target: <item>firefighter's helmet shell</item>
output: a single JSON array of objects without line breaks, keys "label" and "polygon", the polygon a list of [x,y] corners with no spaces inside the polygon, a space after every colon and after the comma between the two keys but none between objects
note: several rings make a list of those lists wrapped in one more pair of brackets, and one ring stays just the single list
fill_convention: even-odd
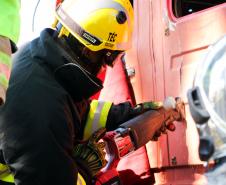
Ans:
[{"label": "firefighter's helmet shell", "polygon": [[129,0],[64,0],[56,9],[56,17],[61,24],[78,40],[84,45],[88,48],[93,51],[98,51],[104,49],[124,51],[131,47],[131,40],[133,28],[134,17],[133,12],[133,8]]}]

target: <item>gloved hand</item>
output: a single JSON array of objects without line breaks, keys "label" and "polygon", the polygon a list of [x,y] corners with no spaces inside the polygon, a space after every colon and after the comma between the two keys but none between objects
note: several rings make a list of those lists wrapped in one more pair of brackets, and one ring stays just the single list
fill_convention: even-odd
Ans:
[{"label": "gloved hand", "polygon": [[79,167],[83,168],[84,171],[88,171],[91,176],[94,177],[107,163],[105,156],[106,153],[104,152],[105,144],[104,142],[100,142],[99,140],[105,135],[106,131],[106,129],[105,128],[101,128],[92,134],[88,140],[83,143],[80,143],[76,145],[73,151],[73,156],[75,160]]},{"label": "gloved hand", "polygon": [[152,139],[152,141],[157,141],[158,139],[161,135],[162,134],[166,134],[168,129],[170,131],[175,131],[176,129],[176,127],[173,122],[171,122],[167,124],[164,122],[161,128],[155,132],[155,134]]},{"label": "gloved hand", "polygon": [[171,131],[175,131],[176,127],[174,123],[174,121],[185,121],[185,105],[181,98],[177,97],[175,98],[171,97],[167,97],[164,101],[163,104],[164,104],[162,108],[163,109],[167,112],[169,113],[165,114],[165,119],[160,129],[156,131],[156,132],[152,140],[156,142],[162,133],[165,134],[167,133],[167,130]]},{"label": "gloved hand", "polygon": [[[149,110],[157,110],[162,108],[163,106],[163,102],[154,101],[150,101],[148,102],[144,102],[136,105],[134,109],[136,111],[137,115],[141,114]],[[158,130],[157,130],[152,140],[155,141],[157,141],[159,137],[160,137],[162,133],[166,133],[166,130],[169,128],[169,130],[172,130],[169,124],[169,126],[168,125],[166,126],[167,125],[164,126],[164,125]]]},{"label": "gloved hand", "polygon": [[163,103],[162,102],[154,101],[150,101],[148,102],[144,102],[136,105],[135,108],[136,109],[138,110],[142,113],[149,110],[156,110],[162,107],[163,105]]}]

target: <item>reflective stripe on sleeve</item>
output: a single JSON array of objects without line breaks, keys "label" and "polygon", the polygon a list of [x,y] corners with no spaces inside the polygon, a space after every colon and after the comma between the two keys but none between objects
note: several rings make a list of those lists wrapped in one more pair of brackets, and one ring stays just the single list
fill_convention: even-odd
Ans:
[{"label": "reflective stripe on sleeve", "polygon": [[1,163],[0,164],[0,180],[5,182],[14,183],[14,178],[12,174],[10,172],[7,165],[5,165]]},{"label": "reflective stripe on sleeve", "polygon": [[83,139],[88,139],[91,135],[93,133],[99,129],[99,128],[107,126],[106,125],[107,117],[110,109],[112,105],[112,102],[106,102],[95,100],[93,100],[90,105],[90,111],[89,111],[87,119],[85,128],[84,135]]},{"label": "reflective stripe on sleeve", "polygon": [[9,82],[5,75],[6,74],[0,73],[0,85],[2,85],[6,90],[8,86],[8,82]]},{"label": "reflective stripe on sleeve", "polygon": [[86,123],[84,133],[84,137],[82,138],[87,139],[88,139],[91,134],[90,134],[92,131],[92,122],[94,119],[95,113],[98,105],[98,101],[93,100],[90,105],[90,109],[88,114]]},{"label": "reflective stripe on sleeve", "polygon": [[86,183],[84,179],[80,173],[78,173],[77,180],[77,185],[86,185]]},{"label": "reflective stripe on sleeve", "polygon": [[109,111],[112,105],[112,102],[105,102],[101,112],[100,118],[98,126],[98,128],[102,127],[106,127],[106,124]]},{"label": "reflective stripe on sleeve", "polygon": [[6,89],[7,89],[9,80],[9,78],[11,70],[11,57],[8,55],[0,51],[0,85],[1,85]]},{"label": "reflective stripe on sleeve", "polygon": [[11,60],[11,56],[10,56],[5,53],[1,51],[0,52],[0,63],[1,63],[9,67],[10,68],[11,68],[11,64],[12,64]]}]

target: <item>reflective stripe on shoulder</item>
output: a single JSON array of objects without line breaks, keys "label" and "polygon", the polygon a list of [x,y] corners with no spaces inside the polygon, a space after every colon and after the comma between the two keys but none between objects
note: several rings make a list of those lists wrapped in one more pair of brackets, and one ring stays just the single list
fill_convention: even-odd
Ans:
[{"label": "reflective stripe on shoulder", "polygon": [[77,185],[86,185],[86,183],[84,179],[80,173],[78,173],[77,180]]},{"label": "reflective stripe on shoulder", "polygon": [[99,129],[99,128],[107,126],[106,125],[107,117],[110,109],[112,105],[112,102],[106,102],[95,100],[93,100],[90,105],[90,111],[89,111],[87,119],[85,128],[84,135],[83,139],[88,139],[91,135],[93,133]]},{"label": "reflective stripe on shoulder", "polygon": [[5,53],[0,50],[0,63],[1,63],[9,67],[10,69],[12,64],[11,60],[11,56],[9,56],[9,55]]},{"label": "reflective stripe on shoulder", "polygon": [[0,164],[0,180],[5,182],[14,183],[14,178],[7,165],[5,165],[1,163]]},{"label": "reflective stripe on shoulder", "polygon": [[8,80],[6,76],[4,75],[6,74],[0,73],[0,85],[1,85],[6,89],[7,89],[9,81]]},{"label": "reflective stripe on shoulder", "polygon": [[0,52],[0,85],[1,85],[6,89],[8,86],[9,81],[8,81],[11,70],[11,58],[10,56],[6,54],[1,51]]}]

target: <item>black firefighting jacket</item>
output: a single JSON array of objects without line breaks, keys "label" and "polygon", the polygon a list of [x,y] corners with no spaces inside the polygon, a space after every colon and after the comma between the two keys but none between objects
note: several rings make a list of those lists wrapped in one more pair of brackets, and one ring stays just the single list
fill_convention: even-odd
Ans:
[{"label": "black firefighting jacket", "polygon": [[[72,151],[75,141],[82,138],[84,125],[82,124],[89,109],[88,98],[102,88],[101,81],[96,78],[79,67],[71,56],[59,45],[55,36],[55,31],[51,29],[45,29],[38,38],[32,41],[19,50],[14,58],[13,67],[6,97],[5,105],[0,108],[0,143],[1,155],[4,161],[10,168],[15,177],[15,183],[18,185],[75,185],[77,171],[77,167],[72,157]],[[114,129],[121,123],[134,115],[133,109],[129,103],[125,103],[111,107],[107,124],[107,129]]]}]

